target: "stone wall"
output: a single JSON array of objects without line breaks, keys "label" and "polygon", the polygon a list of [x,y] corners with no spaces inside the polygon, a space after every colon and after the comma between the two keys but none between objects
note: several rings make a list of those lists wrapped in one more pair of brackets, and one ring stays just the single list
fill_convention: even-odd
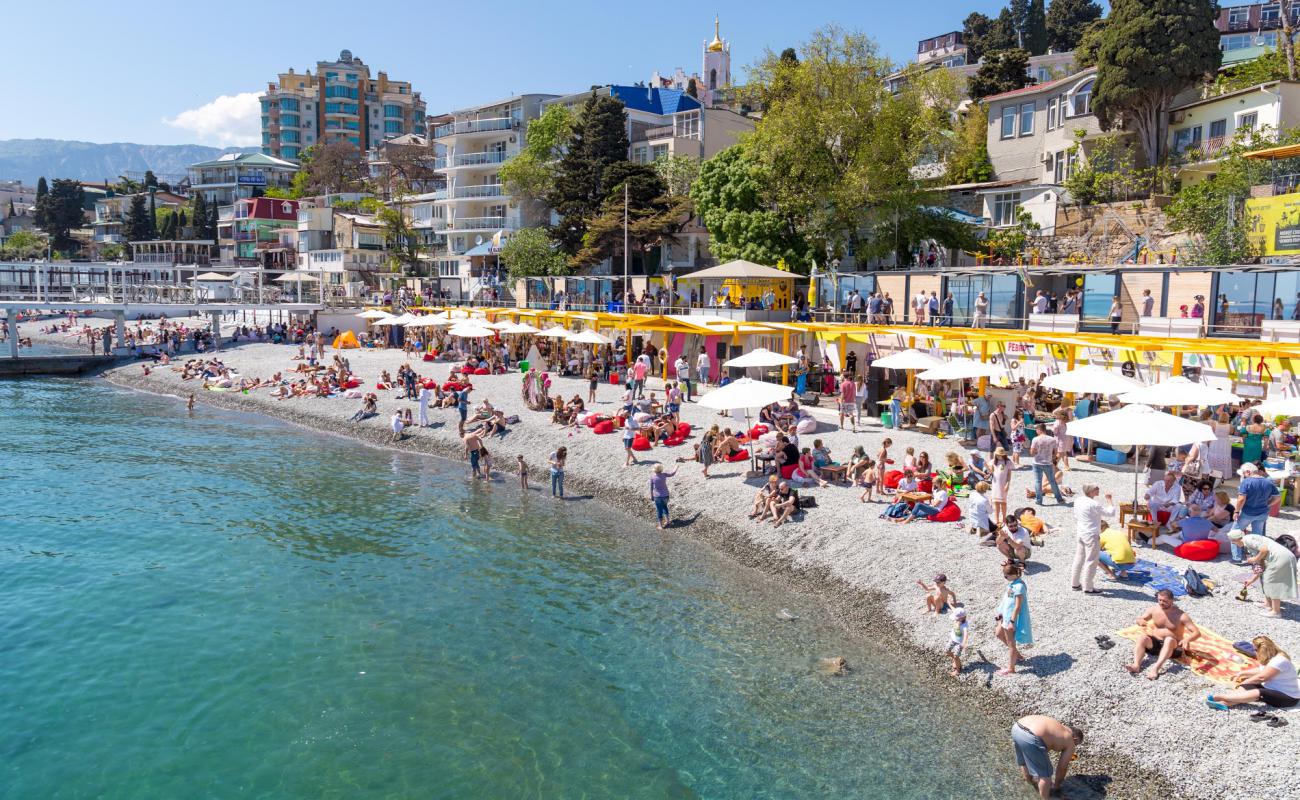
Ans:
[{"label": "stone wall", "polygon": [[1161,209],[1168,201],[1165,197],[1156,200],[1132,201],[1093,205],[1085,207],[1060,205],[1057,211],[1055,235],[1038,242],[1044,264],[1075,262],[1097,264],[1121,263],[1132,256],[1138,236],[1144,238],[1149,249],[1171,260],[1175,247],[1180,254],[1188,252],[1188,236],[1170,231],[1167,220]]}]

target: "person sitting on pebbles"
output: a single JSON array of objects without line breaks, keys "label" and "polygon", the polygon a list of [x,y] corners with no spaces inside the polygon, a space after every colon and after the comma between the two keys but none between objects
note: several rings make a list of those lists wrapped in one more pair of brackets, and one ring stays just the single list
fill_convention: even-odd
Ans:
[{"label": "person sitting on pebbles", "polygon": [[1167,589],[1157,591],[1157,603],[1137,618],[1137,623],[1144,631],[1142,636],[1135,642],[1133,662],[1123,668],[1133,675],[1140,673],[1144,656],[1148,654],[1156,656],[1156,661],[1146,674],[1147,679],[1154,681],[1158,678],[1162,668],[1168,660],[1182,655],[1183,650],[1200,636],[1199,630],[1188,614],[1175,605],[1173,592]]},{"label": "person sitting on pebbles", "polygon": [[950,608],[956,606],[957,600],[955,593],[948,587],[946,574],[938,573],[932,578],[935,585],[931,586],[920,580],[916,581],[918,586],[927,592],[925,604],[925,613],[940,615],[947,613]]}]

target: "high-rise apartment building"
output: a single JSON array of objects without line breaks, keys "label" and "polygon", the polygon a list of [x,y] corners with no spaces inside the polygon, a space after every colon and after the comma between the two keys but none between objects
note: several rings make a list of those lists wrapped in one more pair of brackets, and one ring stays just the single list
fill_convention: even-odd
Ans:
[{"label": "high-rise apartment building", "polygon": [[337,60],[317,62],[315,75],[309,70],[304,74],[291,70],[278,76],[278,82],[268,84],[267,92],[260,96],[261,110],[262,153],[297,162],[303,151],[315,144],[336,141],[348,142],[363,153],[379,142],[405,134],[424,133],[426,107],[418,92],[412,92],[411,83],[391,80],[382,70],[372,79],[370,67],[344,49]]}]

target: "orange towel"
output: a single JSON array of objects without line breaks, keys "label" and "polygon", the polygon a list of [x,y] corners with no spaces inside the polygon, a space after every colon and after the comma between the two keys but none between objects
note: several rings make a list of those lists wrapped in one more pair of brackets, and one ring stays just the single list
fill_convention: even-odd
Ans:
[{"label": "orange towel", "polygon": [[[1234,677],[1246,670],[1258,667],[1260,663],[1235,650],[1231,642],[1215,632],[1198,625],[1201,636],[1192,642],[1189,649],[1185,649],[1183,656],[1173,659],[1190,669],[1196,674],[1212,682],[1231,686],[1235,685]],[[1137,641],[1144,631],[1135,625],[1117,632],[1117,636]]]}]

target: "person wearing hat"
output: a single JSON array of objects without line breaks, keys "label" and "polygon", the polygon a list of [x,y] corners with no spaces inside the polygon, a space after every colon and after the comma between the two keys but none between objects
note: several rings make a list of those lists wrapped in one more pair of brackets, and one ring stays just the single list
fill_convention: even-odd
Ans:
[{"label": "person wearing hat", "polygon": [[1261,534],[1244,534],[1242,530],[1235,528],[1228,534],[1234,551],[1243,548],[1252,555],[1243,562],[1250,565],[1264,565],[1261,586],[1265,599],[1263,616],[1278,619],[1281,615],[1281,604],[1283,600],[1297,597],[1296,555],[1282,544]]},{"label": "person wearing hat", "polygon": [[[1260,473],[1259,469],[1253,462],[1245,462],[1238,470],[1241,480],[1235,505],[1237,513],[1232,530],[1265,536],[1268,518],[1273,498],[1279,495],[1279,491],[1272,481]],[[1241,564],[1243,557],[1241,547],[1229,533],[1231,545],[1231,559],[1234,564]]]},{"label": "person wearing hat", "polygon": [[952,613],[953,625],[950,635],[950,640],[947,651],[952,663],[951,676],[958,677],[962,669],[961,657],[968,644],[969,634],[969,625],[965,608],[956,606]]}]

